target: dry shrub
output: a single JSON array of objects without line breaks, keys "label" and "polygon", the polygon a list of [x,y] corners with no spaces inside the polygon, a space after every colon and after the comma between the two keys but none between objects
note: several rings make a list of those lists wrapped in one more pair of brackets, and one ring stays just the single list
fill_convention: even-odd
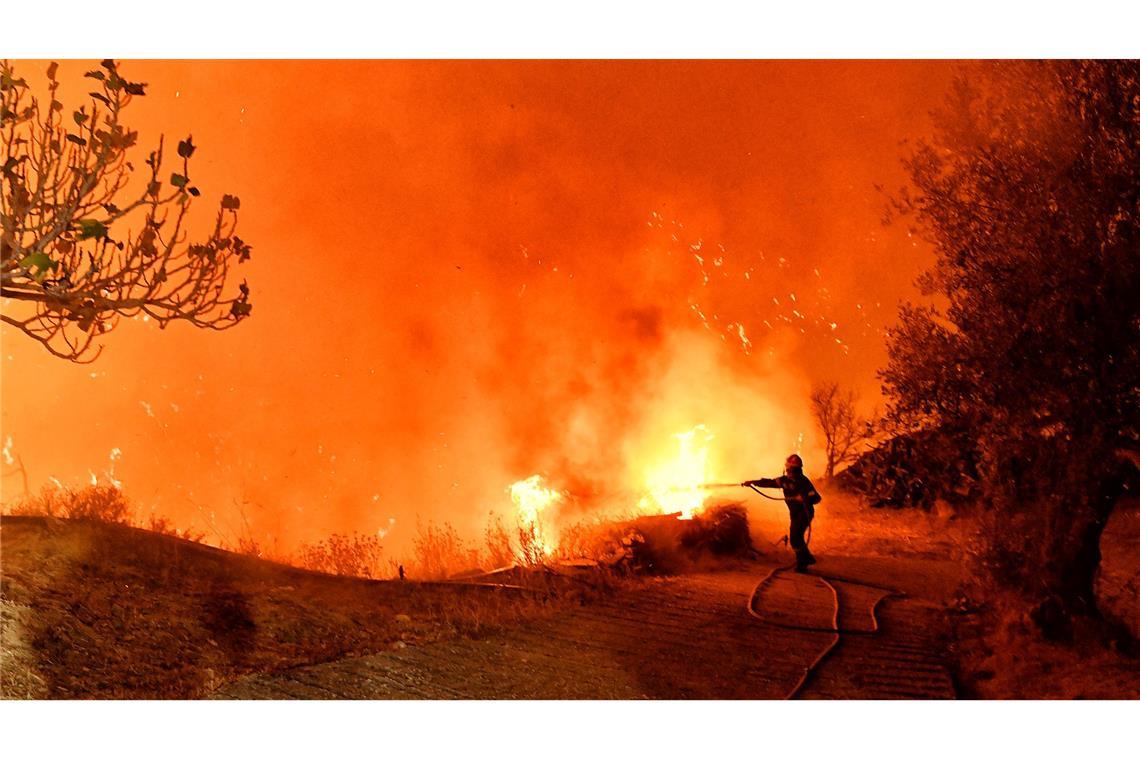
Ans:
[{"label": "dry shrub", "polygon": [[260,558],[265,557],[265,552],[259,540],[251,535],[239,536],[233,549],[236,553],[248,556]]},{"label": "dry shrub", "polygon": [[638,530],[630,525],[621,523],[579,522],[566,527],[562,530],[559,541],[558,557],[565,560],[584,559],[591,560],[603,565],[615,565],[632,556],[634,548],[642,542],[643,538]]},{"label": "dry shrub", "polygon": [[426,523],[417,521],[417,530],[413,542],[413,559],[409,564],[409,572],[414,577],[421,580],[442,579],[480,567],[479,551],[469,547],[459,536],[458,532],[448,522],[440,526],[430,520]]},{"label": "dry shrub", "polygon": [[694,516],[684,527],[680,540],[680,545],[691,552],[701,553],[705,552],[720,557],[749,557],[754,549],[752,543],[746,510],[741,503],[715,505],[702,513]]},{"label": "dry shrub", "polygon": [[178,528],[167,518],[152,512],[146,522],[137,526],[158,534],[175,537],[202,544],[205,538],[205,532]]},{"label": "dry shrub", "polygon": [[517,559],[520,565],[532,568],[544,565],[548,557],[545,547],[545,543],[538,525],[533,523],[528,525],[520,524],[517,529],[518,547]]},{"label": "dry shrub", "polygon": [[110,485],[96,484],[79,488],[69,487],[58,484],[48,484],[36,495],[25,497],[12,505],[9,514],[16,515],[45,516],[70,519],[93,520],[127,525],[131,520],[132,508],[120,488]]},{"label": "dry shrub", "polygon": [[184,539],[199,543],[205,539],[205,532],[179,528],[169,519],[152,511],[144,518],[137,515],[123,492],[114,485],[94,484],[81,487],[70,487],[57,483],[51,483],[44,486],[38,494],[25,497],[12,504],[6,513],[12,515],[43,516],[67,519],[92,520],[132,526],[160,534]]},{"label": "dry shrub", "polygon": [[298,563],[302,568],[338,575],[377,579],[383,576],[387,566],[382,557],[383,552],[377,536],[354,533],[350,535],[333,534],[326,539],[315,544],[303,544],[299,550]]},{"label": "dry shrub", "polygon": [[513,530],[509,529],[502,516],[493,516],[488,522],[484,532],[484,544],[482,553],[478,558],[480,565],[488,569],[497,569],[514,565],[532,568],[544,566],[551,557],[546,550],[546,539],[539,524],[517,522]]},{"label": "dry shrub", "polygon": [[489,519],[484,531],[484,558],[487,569],[497,569],[513,565],[516,561],[515,551],[512,544],[511,533],[506,526],[501,516],[494,516]]},{"label": "dry shrub", "polygon": [[680,520],[672,515],[648,515],[621,522],[603,523],[579,523],[564,530],[560,536],[559,554],[562,559],[590,559],[621,572],[656,573],[682,572],[706,558],[750,557],[754,553],[745,509],[741,504],[732,503],[713,506],[690,520]]}]

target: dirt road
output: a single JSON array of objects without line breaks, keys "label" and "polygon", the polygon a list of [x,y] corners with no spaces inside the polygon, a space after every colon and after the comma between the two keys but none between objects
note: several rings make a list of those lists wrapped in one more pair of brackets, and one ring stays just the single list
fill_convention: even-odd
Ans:
[{"label": "dirt road", "polygon": [[[454,640],[246,678],[219,688],[213,698],[322,699],[637,699],[773,699],[786,697],[835,638],[833,633],[787,629],[771,624],[829,628],[835,614],[834,595],[817,577],[780,573],[756,594],[757,584],[774,565],[760,562],[728,571],[659,579],[547,620],[535,621],[480,640]],[[885,599],[877,608],[881,628],[876,635],[847,634],[810,675],[797,695],[804,698],[953,698],[954,688],[943,661],[945,615],[938,604],[918,596]],[[829,559],[817,566],[821,574],[888,585],[930,588],[929,582],[915,583],[915,566],[881,561],[871,565],[855,560]],[[869,610],[882,591],[838,580],[840,629],[869,630],[872,626]],[[749,613],[750,604],[764,619]]]}]

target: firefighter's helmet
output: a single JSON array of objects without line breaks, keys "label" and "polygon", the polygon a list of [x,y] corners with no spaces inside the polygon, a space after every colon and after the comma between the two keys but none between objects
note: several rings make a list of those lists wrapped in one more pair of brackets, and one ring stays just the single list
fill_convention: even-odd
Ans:
[{"label": "firefighter's helmet", "polygon": [[796,468],[803,469],[803,462],[801,457],[797,454],[793,453],[787,457],[785,464],[786,468]]}]

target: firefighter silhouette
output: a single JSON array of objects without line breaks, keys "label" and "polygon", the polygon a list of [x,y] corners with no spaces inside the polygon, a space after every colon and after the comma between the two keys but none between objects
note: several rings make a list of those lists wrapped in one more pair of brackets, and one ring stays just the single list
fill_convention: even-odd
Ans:
[{"label": "firefighter silhouette", "polygon": [[814,506],[821,501],[821,497],[811,482],[803,473],[803,461],[799,455],[793,454],[786,459],[784,475],[774,478],[763,478],[742,483],[746,487],[753,486],[764,488],[779,488],[783,490],[785,502],[789,510],[789,543],[796,554],[796,572],[806,572],[808,566],[816,562],[807,545],[805,535],[814,517]]}]

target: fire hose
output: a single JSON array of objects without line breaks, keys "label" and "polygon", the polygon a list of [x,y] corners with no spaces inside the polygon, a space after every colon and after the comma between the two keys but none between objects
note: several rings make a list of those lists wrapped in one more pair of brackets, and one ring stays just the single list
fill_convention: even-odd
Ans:
[{"label": "fire hose", "polygon": [[[873,636],[878,634],[880,627],[877,611],[881,603],[891,597],[905,597],[906,593],[897,589],[853,579],[812,573],[811,575],[831,593],[833,604],[831,627],[826,627],[784,623],[769,619],[756,610],[756,604],[761,590],[779,574],[795,568],[796,562],[787,565],[774,567],[757,583],[749,597],[747,608],[749,614],[764,624],[781,629],[808,632],[829,633],[834,637],[828,644],[804,669],[800,678],[784,698],[793,699],[799,695],[817,670],[839,645],[843,635],[854,635]],[[883,592],[874,602],[869,611],[872,625],[870,629],[839,628],[840,603],[839,592],[833,581],[873,588]],[[745,486],[767,499],[777,501],[784,500],[762,492],[759,487],[751,483],[711,483],[700,486],[704,488],[721,488]],[[811,523],[809,522],[805,543],[811,544]]]},{"label": "fire hose", "polygon": [[[812,576],[831,592],[833,603],[831,627],[802,625],[773,621],[756,610],[756,602],[762,589],[781,572],[795,568],[793,564],[774,567],[755,586],[749,598],[747,608],[749,614],[764,624],[782,629],[806,632],[828,633],[834,636],[827,646],[805,667],[800,678],[784,698],[788,700],[796,698],[829,655],[839,646],[843,635],[875,636],[880,632],[880,624],[877,614],[880,603],[891,597],[905,597],[906,593],[899,590],[863,581],[841,577],[812,574]],[[841,582],[873,588],[883,592],[872,605],[869,611],[872,624],[870,629],[839,628],[840,603],[838,590],[832,582]]]},{"label": "fire hose", "polygon": [[[880,622],[877,614],[879,606],[890,597],[907,597],[906,592],[889,587],[850,578],[809,573],[831,593],[833,605],[830,627],[795,624],[775,621],[761,614],[756,608],[761,590],[779,574],[795,568],[796,563],[773,567],[756,585],[749,597],[747,607],[748,614],[763,624],[780,629],[803,632],[832,634],[833,638],[821,652],[806,666],[796,683],[784,696],[785,700],[796,699],[822,664],[837,649],[844,635],[876,636],[880,630]],[[841,628],[839,624],[840,606],[840,593],[832,581],[871,588],[884,592],[875,599],[870,609],[871,627],[867,629]],[[487,580],[498,572],[492,572],[469,579],[435,582],[439,585],[468,586],[527,592],[542,594],[541,590],[514,584],[491,582]],[[775,501],[785,500],[763,493],[756,485],[749,483],[709,483],[698,486],[703,489],[724,488],[746,486],[764,498]],[[811,544],[811,525],[809,521],[805,543]]]},{"label": "fire hose", "polygon": [[[750,483],[745,486],[749,488],[759,495],[770,500],[777,501],[784,501],[779,497],[771,496],[762,492],[759,487]],[[805,545],[810,545],[812,536],[812,521],[809,520],[807,528],[807,533],[805,537]]]}]

